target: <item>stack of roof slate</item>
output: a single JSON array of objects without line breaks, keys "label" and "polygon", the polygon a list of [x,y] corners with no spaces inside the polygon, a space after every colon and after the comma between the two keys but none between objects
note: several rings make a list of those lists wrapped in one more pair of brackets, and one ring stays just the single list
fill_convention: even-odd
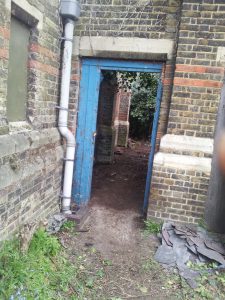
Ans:
[{"label": "stack of roof slate", "polygon": [[[225,269],[225,249],[224,245],[221,241],[221,236],[214,234],[208,232],[202,228],[196,227],[189,225],[179,225],[167,222],[163,224],[161,236],[162,243],[159,247],[155,255],[155,258],[158,262],[167,267],[177,268],[181,276],[186,279],[190,286],[194,288],[197,287],[197,279],[201,273],[201,271],[192,270],[189,266],[188,262],[197,263],[204,263],[208,265],[210,262],[214,262],[218,265],[216,269]],[[215,269],[209,268],[209,272]]]}]

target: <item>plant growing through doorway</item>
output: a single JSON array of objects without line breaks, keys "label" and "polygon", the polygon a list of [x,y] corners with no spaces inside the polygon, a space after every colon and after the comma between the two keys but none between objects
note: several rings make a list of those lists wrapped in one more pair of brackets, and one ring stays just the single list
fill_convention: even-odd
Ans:
[{"label": "plant growing through doorway", "polygon": [[115,87],[118,91],[121,89],[131,93],[131,101],[129,118],[130,126],[130,136],[134,138],[142,138],[146,140],[149,139],[151,133],[152,127],[153,118],[155,110],[156,100],[158,81],[159,78],[157,74],[151,73],[131,72],[127,71],[125,72],[107,71],[103,72],[104,79],[112,83],[114,83]]},{"label": "plant growing through doorway", "polygon": [[138,138],[149,139],[151,133],[152,127],[153,118],[155,110],[156,100],[158,81],[158,75],[151,73],[129,72],[119,72],[117,75],[118,81],[118,85],[120,89],[124,89],[131,92],[131,100],[129,120],[130,122],[130,136],[134,138]]}]

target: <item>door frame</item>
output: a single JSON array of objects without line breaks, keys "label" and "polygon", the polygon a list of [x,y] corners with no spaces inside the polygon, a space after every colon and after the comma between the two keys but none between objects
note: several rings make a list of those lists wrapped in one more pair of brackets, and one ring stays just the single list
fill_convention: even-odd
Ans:
[{"label": "door frame", "polygon": [[163,63],[157,63],[141,61],[87,58],[82,58],[81,78],[80,85],[79,106],[77,116],[76,143],[75,161],[74,168],[73,181],[72,198],[79,207],[87,205],[91,196],[91,189],[95,140],[96,125],[98,109],[99,93],[101,78],[101,71],[104,70],[127,71],[140,72],[157,73],[161,75],[158,82],[158,85],[156,101],[156,107],[154,115],[151,139],[151,149],[149,154],[148,167],[143,205],[143,213],[146,214],[148,206],[150,191],[152,172],[153,163],[155,151],[157,133],[160,110],[162,94],[162,83],[161,79],[162,75]]}]

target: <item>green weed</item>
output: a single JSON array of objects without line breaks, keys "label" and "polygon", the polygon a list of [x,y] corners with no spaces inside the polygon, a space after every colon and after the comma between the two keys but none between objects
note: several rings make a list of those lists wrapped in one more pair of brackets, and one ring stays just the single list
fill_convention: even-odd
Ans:
[{"label": "green weed", "polygon": [[145,232],[153,234],[156,234],[160,232],[162,227],[162,221],[161,223],[155,222],[155,221],[151,219],[148,219],[144,221],[145,227]]},{"label": "green weed", "polygon": [[20,245],[19,240],[16,239],[5,242],[0,249],[0,299],[5,300],[12,299],[16,300],[21,299],[31,300],[72,299],[82,299],[85,288],[85,280],[87,279],[80,276],[79,267],[75,264],[71,264],[66,257],[57,238],[53,236],[48,235],[43,229],[39,229],[35,234],[31,242],[27,253],[23,254],[20,250]]},{"label": "green weed", "polygon": [[67,220],[61,227],[61,231],[66,231],[70,233],[72,233],[75,229],[75,222],[71,221],[72,220]]},{"label": "green weed", "polygon": [[49,257],[56,256],[59,252],[61,248],[60,244],[57,238],[56,237],[51,235],[51,236],[43,229],[39,229],[34,235],[31,241],[29,248],[29,254],[33,254],[38,255],[36,254],[43,255]]},{"label": "green weed", "polygon": [[113,261],[106,259],[102,261],[103,265],[106,266],[112,266],[112,262]]},{"label": "green weed", "polygon": [[149,259],[143,262],[142,267],[144,271],[157,271],[155,270],[159,271],[160,270],[160,266],[159,263],[157,263],[154,259],[150,258]]},{"label": "green weed", "polygon": [[[186,295],[186,299],[192,299],[196,300],[203,299],[216,299],[220,300],[225,299],[224,295],[225,285],[225,272],[221,270],[216,270],[219,264],[215,263],[211,263],[207,264],[203,263],[196,263],[188,262],[188,267],[194,270],[202,271],[201,272],[201,274],[198,279],[198,286],[196,289],[192,290],[186,286],[183,291]],[[214,269],[214,271],[209,273],[208,269]]]},{"label": "green weed", "polygon": [[104,270],[103,272],[103,268],[99,268],[101,269],[97,270],[96,275],[98,278],[102,279],[105,275]]},{"label": "green weed", "polygon": [[210,263],[204,263],[198,262],[200,263],[194,263],[190,261],[188,261],[187,264],[188,267],[194,270],[200,270],[204,271],[205,270],[207,271],[209,269],[216,269],[218,266],[218,264],[214,262]]}]

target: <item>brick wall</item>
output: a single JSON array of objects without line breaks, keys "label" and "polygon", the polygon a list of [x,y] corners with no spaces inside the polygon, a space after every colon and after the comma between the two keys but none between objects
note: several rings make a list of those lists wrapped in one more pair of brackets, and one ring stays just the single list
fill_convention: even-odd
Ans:
[{"label": "brick wall", "polygon": [[152,186],[148,216],[169,220],[173,220],[181,222],[197,223],[203,218],[205,209],[205,203],[209,180],[209,173],[199,170],[191,169],[183,165],[183,167],[161,166],[155,166],[153,173]]},{"label": "brick wall", "polygon": [[[77,111],[79,114],[79,94],[78,90],[79,86],[80,76],[82,72],[82,55],[79,48],[81,38],[85,36],[90,43],[90,49],[87,56],[96,57],[92,49],[91,40],[92,37],[112,37],[115,41],[120,38],[139,38],[142,45],[144,39],[150,39],[157,42],[161,39],[171,41],[174,43],[172,55],[159,59],[164,62],[163,75],[163,91],[157,137],[157,150],[161,137],[166,133],[167,128],[172,89],[176,52],[178,30],[179,26],[182,0],[171,0],[165,1],[157,0],[142,2],[144,1],[122,0],[97,0],[93,1],[87,0],[83,0],[81,17],[78,24],[76,24],[74,36],[76,36],[75,45],[76,50],[73,57],[73,63],[71,92],[72,98],[70,117],[70,126],[75,133],[76,125]],[[127,59],[127,54],[123,56],[118,48],[118,53],[114,54],[109,51],[105,53],[99,52],[97,57],[120,58]],[[131,59],[140,59],[139,52],[137,56],[133,55]],[[148,60],[151,59],[148,54]],[[152,59],[155,60],[154,54]]]},{"label": "brick wall", "polygon": [[177,18],[178,8],[180,4],[180,0],[152,0],[151,2],[147,1],[127,0],[97,0],[93,1],[89,0],[82,0],[82,13],[80,21],[75,34],[85,36],[103,36],[126,37],[153,38],[153,39],[168,38],[173,39],[176,32]]},{"label": "brick wall", "polygon": [[[159,151],[155,156],[149,209],[149,215],[159,218],[196,222],[203,216],[209,181],[213,139],[222,82],[224,77],[225,19],[225,3],[221,0],[164,0],[141,1],[127,0],[83,0],[81,17],[75,31],[76,37],[112,37],[115,41],[120,38],[139,38],[141,46],[143,39],[174,41],[172,55],[160,60],[164,62],[163,79],[163,92],[157,141],[163,137]],[[58,101],[59,85],[60,44],[59,39],[61,34],[58,15],[58,1],[54,0],[49,3],[43,0],[24,2],[24,9],[31,5],[41,18],[37,27],[32,30],[29,60],[29,72],[26,122],[12,124],[8,122],[6,113],[7,81],[10,29],[10,1],[0,0],[0,154],[0,235],[2,239],[25,222],[46,216],[58,208],[62,167],[61,159],[63,151],[56,125],[57,114],[54,108]],[[81,72],[81,56],[74,52],[71,79],[69,127],[75,132],[78,107],[79,87]],[[137,57],[133,54],[132,58],[137,59],[140,53],[136,53]]]},{"label": "brick wall", "polygon": [[[218,106],[220,98],[222,82],[224,78],[224,72],[225,60],[218,54],[225,49],[225,5],[224,1],[204,0],[200,1],[188,0],[183,2],[178,44],[173,92],[171,102],[167,134],[162,142],[160,151],[155,157],[149,211],[149,215],[159,218],[179,220],[183,222],[187,221],[197,223],[204,215],[211,168],[211,160],[213,149],[213,142]],[[208,145],[212,145],[209,152]],[[176,142],[173,142],[175,134]]]},{"label": "brick wall", "polygon": [[168,133],[175,134],[183,134],[192,136],[213,138],[218,105],[224,73],[224,66],[221,62],[217,60],[218,47],[225,47],[225,25],[224,21],[225,13],[225,5],[223,1],[184,1],[182,12],[182,18],[179,35],[179,43],[176,61],[176,70],[174,80],[173,99],[171,105],[168,128]]},{"label": "brick wall", "polygon": [[[9,21],[7,20],[9,17],[9,12],[5,9],[1,9],[0,14],[0,66],[1,70],[0,83],[0,133],[3,134],[7,132],[8,132],[7,120],[6,115],[6,104],[5,99],[6,95],[7,73],[8,54],[9,42],[10,33],[9,30]],[[0,2],[1,7],[5,7],[5,2],[6,1],[2,0]]]},{"label": "brick wall", "polygon": [[116,99],[117,87],[114,82],[111,82],[104,78],[101,84],[100,89],[98,109],[97,124],[97,133],[95,147],[95,161],[103,163],[111,163],[113,159],[114,155],[115,135],[115,130],[113,124],[113,115],[115,103]]},{"label": "brick wall", "polygon": [[[135,37],[140,38],[140,43],[142,43],[142,38],[155,40],[162,39],[170,40],[175,42],[172,56],[165,61],[165,76],[163,94],[158,132],[158,139],[166,133],[172,87],[172,83],[174,68],[174,63],[176,52],[176,42],[180,17],[181,0],[154,0],[150,1],[124,0],[96,0],[94,1],[86,0],[81,1],[82,7],[81,17],[75,27],[75,31],[74,35],[77,37],[110,37],[117,38],[126,37],[130,38]],[[74,77],[72,90],[74,90],[79,84],[81,68],[81,63],[79,51],[73,57],[74,66],[76,66],[73,71]],[[73,110],[70,117],[70,125],[75,132],[75,125],[78,103],[78,93],[74,99],[74,103],[71,107]],[[107,53],[109,58],[112,53]],[[120,59],[121,52],[118,56]],[[80,41],[75,42],[79,44]]]},{"label": "brick wall", "polygon": [[28,74],[27,119],[23,122],[8,123],[6,109],[7,93],[7,79],[9,54],[10,20],[11,10],[10,1],[0,0],[0,115],[0,236],[0,241],[6,237],[25,223],[36,219],[45,217],[58,209],[61,182],[63,149],[60,141],[60,137],[56,128],[56,112],[55,107],[58,102],[59,86],[60,42],[61,31],[59,26],[58,1],[54,0],[50,3],[43,0],[33,1],[34,0],[24,1],[22,9],[27,13],[33,12],[32,17],[39,19],[38,25],[32,28],[30,43],[28,66]]},{"label": "brick wall", "polygon": [[117,102],[116,107],[117,105],[114,118],[114,125],[116,130],[116,134],[115,145],[118,146],[126,147],[127,145],[129,134],[129,113],[130,109],[131,93],[122,89],[118,92],[116,102]]}]

